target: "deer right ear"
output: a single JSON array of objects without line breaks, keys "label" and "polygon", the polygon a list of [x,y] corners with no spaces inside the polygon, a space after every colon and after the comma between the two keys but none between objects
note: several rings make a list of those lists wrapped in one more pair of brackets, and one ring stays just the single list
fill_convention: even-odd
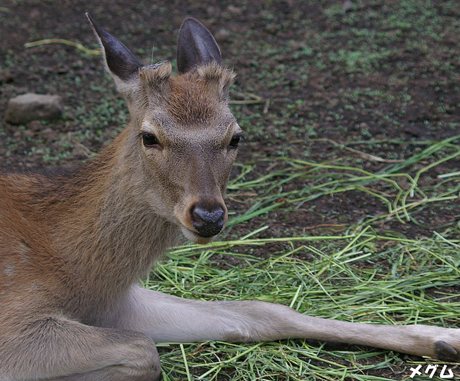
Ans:
[{"label": "deer right ear", "polygon": [[178,72],[182,74],[190,70],[194,67],[203,64],[214,62],[221,64],[221,54],[219,46],[210,32],[203,24],[194,18],[188,16],[183,22],[180,29],[177,53],[177,60]]},{"label": "deer right ear", "polygon": [[88,19],[101,47],[102,52],[106,68],[115,81],[120,91],[120,81],[127,83],[139,74],[139,68],[143,66],[141,63],[127,47],[98,25],[91,17],[89,13],[85,13]]}]

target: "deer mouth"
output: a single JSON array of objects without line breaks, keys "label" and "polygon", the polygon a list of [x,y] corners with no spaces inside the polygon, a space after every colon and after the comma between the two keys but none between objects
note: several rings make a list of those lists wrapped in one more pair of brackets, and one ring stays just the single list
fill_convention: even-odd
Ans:
[{"label": "deer mouth", "polygon": [[182,225],[181,230],[182,232],[185,237],[186,238],[190,241],[199,244],[206,244],[212,241],[212,239],[218,234],[211,236],[203,236],[194,231],[191,230],[183,226]]}]

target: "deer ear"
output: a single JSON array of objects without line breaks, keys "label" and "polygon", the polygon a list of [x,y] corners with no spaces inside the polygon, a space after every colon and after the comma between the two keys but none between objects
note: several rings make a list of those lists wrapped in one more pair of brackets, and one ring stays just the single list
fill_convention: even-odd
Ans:
[{"label": "deer ear", "polygon": [[138,76],[139,68],[143,66],[141,63],[127,47],[98,25],[91,17],[88,12],[86,15],[100,44],[106,68],[112,76],[117,84],[117,87],[119,84],[117,79],[126,83],[136,75]]},{"label": "deer ear", "polygon": [[214,61],[221,65],[221,54],[220,49],[210,31],[200,22],[194,18],[188,16],[183,22],[180,29],[177,53],[177,63],[179,73],[185,73],[194,67],[202,64],[206,64]]}]

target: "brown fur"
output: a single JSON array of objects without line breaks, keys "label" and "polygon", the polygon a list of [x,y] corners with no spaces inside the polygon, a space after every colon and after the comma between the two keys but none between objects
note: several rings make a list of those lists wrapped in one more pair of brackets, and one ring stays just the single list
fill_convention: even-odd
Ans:
[{"label": "brown fur", "polygon": [[260,302],[207,302],[178,298],[138,287],[137,282],[150,271],[152,263],[183,235],[198,243],[208,242],[225,224],[227,213],[223,198],[230,170],[236,155],[235,138],[242,133],[227,105],[229,87],[235,74],[222,68],[213,61],[190,67],[189,62],[196,62],[209,54],[189,46],[194,41],[211,45],[213,54],[220,52],[212,36],[197,20],[187,18],[181,30],[186,39],[178,44],[184,60],[180,66],[186,73],[176,77],[171,77],[171,64],[165,63],[151,67],[137,68],[138,62],[126,48],[93,23],[93,28],[113,61],[105,65],[120,71],[111,73],[119,89],[128,101],[132,122],[98,157],[70,175],[35,175],[1,174],[0,182],[0,381],[36,380],[99,381],[156,380],[160,373],[160,361],[153,340],[164,341],[232,340],[239,341],[275,340],[287,338],[310,338],[368,345],[455,361],[460,360],[460,335],[458,330],[424,326],[385,326],[349,323],[305,316],[285,306]]},{"label": "brown fur", "polygon": [[[234,74],[228,71],[218,71],[217,67],[212,65],[190,73],[171,79],[170,93],[167,107],[168,111],[176,123],[187,126],[200,126],[207,120],[213,120],[221,111],[222,103],[227,101],[223,95],[219,94],[221,88],[227,87],[233,82]],[[220,81],[227,82],[221,86]]]},{"label": "brown fur", "polygon": [[[222,91],[220,81],[228,87],[234,76],[229,72],[212,64],[174,78],[170,76],[171,67],[167,62],[158,66],[142,68],[140,75],[129,82],[118,84],[128,101],[134,121],[95,159],[68,176],[2,174],[0,179],[0,306],[4,312],[0,315],[0,358],[10,358],[27,341],[19,332],[29,332],[33,338],[50,325],[55,328],[76,322],[83,325],[105,326],[107,317],[132,286],[149,272],[154,261],[181,237],[180,229],[194,231],[190,209],[200,200],[221,200],[236,151],[223,160],[219,159],[229,143],[234,130],[232,118],[225,99],[216,97],[216,91]],[[163,142],[163,151],[143,146],[140,132],[145,124],[153,123]],[[19,363],[26,376],[34,371],[16,360],[16,364],[0,365],[0,379],[13,379]],[[176,142],[182,126],[202,129],[208,139],[198,143],[191,134]],[[222,160],[222,166],[210,171],[212,161]],[[66,337],[70,335],[70,327],[63,331]],[[197,235],[195,241],[209,241]],[[213,79],[206,78],[209,71],[213,73]],[[166,162],[162,154],[168,154]]]}]

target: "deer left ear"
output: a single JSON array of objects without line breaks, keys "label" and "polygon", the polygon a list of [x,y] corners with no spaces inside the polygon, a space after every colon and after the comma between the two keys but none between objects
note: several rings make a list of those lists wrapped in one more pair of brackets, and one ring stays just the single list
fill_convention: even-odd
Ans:
[{"label": "deer left ear", "polygon": [[192,69],[193,67],[208,63],[215,62],[220,65],[221,63],[221,54],[219,46],[210,32],[203,24],[194,18],[188,16],[183,22],[180,29],[177,53],[177,58],[178,72],[182,74]]},{"label": "deer left ear", "polygon": [[85,13],[99,42],[104,58],[105,64],[107,69],[114,79],[118,86],[119,84],[117,80],[121,80],[123,82],[129,82],[136,74],[138,76],[139,68],[143,66],[141,63],[127,47],[98,25],[91,17],[89,13]]}]

